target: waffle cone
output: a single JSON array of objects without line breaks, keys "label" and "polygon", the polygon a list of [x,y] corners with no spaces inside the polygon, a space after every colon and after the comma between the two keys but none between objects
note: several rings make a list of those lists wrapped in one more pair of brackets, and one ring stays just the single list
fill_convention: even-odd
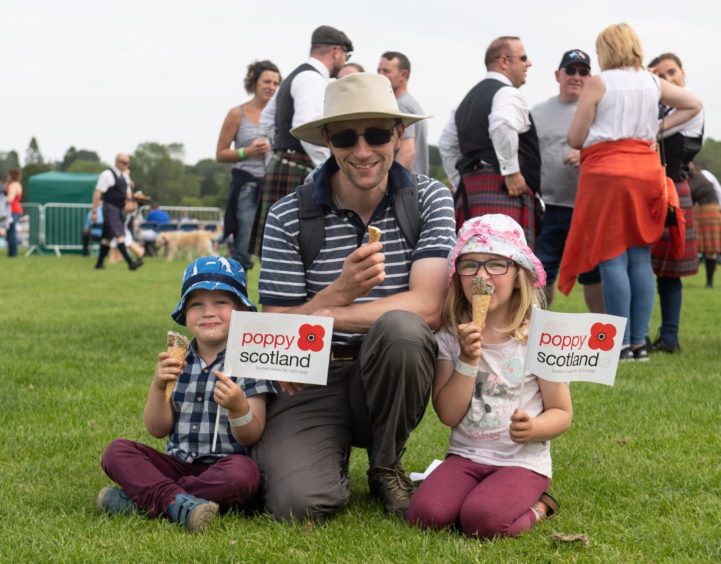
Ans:
[{"label": "waffle cone", "polygon": [[373,226],[368,226],[368,229],[369,243],[372,243],[379,242],[383,231]]},{"label": "waffle cone", "polygon": [[[169,330],[167,338],[167,352],[175,359],[182,363],[185,359],[189,344],[188,339],[183,335]],[[166,383],[165,394],[165,402],[168,403],[171,397],[175,382],[176,381],[170,381]]]},{"label": "waffle cone", "polygon": [[472,298],[472,313],[473,323],[480,328],[483,328],[492,297],[491,295],[474,295]]}]

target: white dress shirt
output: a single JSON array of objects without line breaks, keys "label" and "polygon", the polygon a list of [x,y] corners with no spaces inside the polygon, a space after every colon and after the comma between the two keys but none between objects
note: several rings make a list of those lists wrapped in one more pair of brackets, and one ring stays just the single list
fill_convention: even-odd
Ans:
[{"label": "white dress shirt", "polygon": [[[290,88],[290,94],[293,99],[294,111],[291,127],[293,128],[322,117],[325,91],[330,79],[329,70],[322,62],[313,57],[309,57],[306,62],[314,67],[318,72],[307,70],[299,73],[293,78]],[[273,97],[263,109],[260,119],[260,126],[268,131],[274,131],[275,127],[276,101],[277,90]],[[302,146],[315,165],[322,164],[331,155],[328,148],[301,141]]]},{"label": "white dress shirt", "polygon": [[[518,135],[529,130],[531,126],[530,113],[527,105],[517,88],[513,87],[509,78],[499,72],[489,71],[485,78],[499,80],[512,88],[500,88],[494,96],[489,117],[489,134],[500,168],[501,174],[505,176],[521,171],[518,161]],[[439,142],[439,150],[441,154],[444,170],[452,183],[457,186],[459,178],[455,165],[462,156],[455,119],[455,108],[441,135]]]},{"label": "white dress shirt", "polygon": [[[103,194],[116,183],[115,178],[110,170],[106,169],[99,175],[95,189]],[[132,196],[132,193],[130,177],[127,172],[122,172],[113,165],[112,169],[118,177],[123,176],[126,182],[126,196],[129,200]]]}]

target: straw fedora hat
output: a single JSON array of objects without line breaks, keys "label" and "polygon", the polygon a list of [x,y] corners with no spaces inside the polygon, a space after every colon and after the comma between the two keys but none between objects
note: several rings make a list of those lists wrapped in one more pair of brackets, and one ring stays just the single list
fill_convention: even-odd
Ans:
[{"label": "straw fedora hat", "polygon": [[399,111],[390,81],[385,76],[369,73],[355,73],[334,81],[328,85],[325,91],[323,118],[308,122],[291,130],[291,134],[300,140],[319,145],[328,146],[321,133],[324,126],[329,123],[359,119],[388,118],[399,119],[407,126],[432,116],[403,113]]}]

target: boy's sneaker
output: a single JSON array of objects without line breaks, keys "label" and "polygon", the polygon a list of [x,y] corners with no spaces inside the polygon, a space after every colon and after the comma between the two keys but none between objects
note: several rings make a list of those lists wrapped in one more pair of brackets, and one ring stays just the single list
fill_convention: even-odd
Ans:
[{"label": "boy's sneaker", "polygon": [[185,527],[187,531],[192,533],[201,532],[205,527],[208,522],[215,518],[219,510],[219,504],[188,494],[178,494],[174,502],[169,505],[166,512],[172,521]]},{"label": "boy's sneaker", "polygon": [[372,495],[378,498],[382,501],[387,512],[404,516],[411,500],[414,490],[414,486],[400,462],[390,467],[383,467],[377,466],[369,471],[369,487]]},{"label": "boy's sneaker", "polygon": [[111,487],[104,487],[99,493],[96,499],[96,506],[99,514],[106,514],[110,515],[123,514],[129,515],[137,512],[137,507],[122,489]]}]

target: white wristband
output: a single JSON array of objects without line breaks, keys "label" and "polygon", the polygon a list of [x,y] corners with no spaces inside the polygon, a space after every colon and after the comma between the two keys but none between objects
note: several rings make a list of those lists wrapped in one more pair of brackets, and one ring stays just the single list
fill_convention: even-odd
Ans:
[{"label": "white wristband", "polygon": [[253,413],[252,409],[248,409],[250,410],[244,415],[240,417],[236,418],[228,418],[231,427],[241,427],[245,426],[251,422],[253,418]]},{"label": "white wristband", "polygon": [[455,362],[455,371],[465,376],[470,377],[475,379],[477,375],[479,368],[466,363],[459,359]]}]

